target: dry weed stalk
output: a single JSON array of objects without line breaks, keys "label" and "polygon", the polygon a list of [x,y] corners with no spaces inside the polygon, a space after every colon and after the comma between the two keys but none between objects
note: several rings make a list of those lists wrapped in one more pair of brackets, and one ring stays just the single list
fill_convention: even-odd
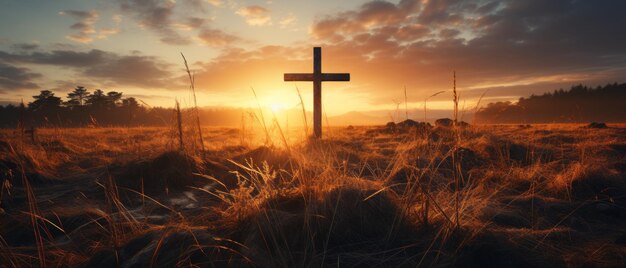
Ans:
[{"label": "dry weed stalk", "polygon": [[459,220],[460,214],[460,205],[461,191],[460,187],[461,175],[461,168],[458,154],[460,145],[460,128],[458,124],[458,106],[459,98],[456,87],[456,71],[453,71],[453,104],[454,102],[453,118],[454,142],[452,156],[453,175],[455,184],[455,227],[457,230],[460,226],[460,222]]},{"label": "dry weed stalk", "polygon": [[178,100],[176,100],[176,108],[175,113],[176,111],[177,127],[178,132],[179,148],[182,153],[183,152],[185,151],[184,141],[183,136],[182,117],[180,107]]},{"label": "dry weed stalk", "polygon": [[185,67],[190,81],[190,87],[193,93],[194,107],[195,116],[197,127],[199,137],[199,141],[201,146],[202,152],[205,152],[205,146],[204,146],[202,130],[199,117],[199,110],[198,108],[196,95],[195,88],[195,78],[192,74],[190,70],[186,59],[182,52],[181,54],[182,58],[183,58]]},{"label": "dry weed stalk", "polygon": [[308,125],[306,113],[305,107],[302,96],[297,85],[295,86],[297,91],[300,102],[300,105],[302,109],[302,113],[304,122],[304,134],[305,139],[307,137],[309,132],[308,129]]},{"label": "dry weed stalk", "polygon": [[404,119],[408,120],[409,119],[408,112],[408,106],[407,93],[406,86],[404,86],[404,94],[405,110],[405,116],[406,118]]},{"label": "dry weed stalk", "polygon": [[261,105],[257,95],[253,87],[251,87],[251,89],[255,98],[257,102],[258,108],[260,114],[260,118],[256,117],[256,113],[255,116],[259,122],[260,120],[260,122],[263,127],[265,134],[266,137],[265,144],[270,144],[271,140],[270,136],[263,113]]},{"label": "dry weed stalk", "polygon": [[447,92],[445,91],[440,91],[431,95],[424,99],[424,106],[423,104],[424,110],[424,122],[427,122],[427,106],[426,106],[428,99],[429,99],[438,95]]}]

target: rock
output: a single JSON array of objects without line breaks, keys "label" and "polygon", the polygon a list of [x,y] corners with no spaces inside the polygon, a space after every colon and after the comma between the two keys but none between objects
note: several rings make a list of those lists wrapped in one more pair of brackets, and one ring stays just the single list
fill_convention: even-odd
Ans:
[{"label": "rock", "polygon": [[449,127],[453,126],[453,120],[452,120],[448,118],[444,118],[440,119],[437,119],[435,122],[435,126],[440,127]]},{"label": "rock", "polygon": [[416,127],[420,126],[421,123],[415,121],[410,119],[407,119],[397,124],[399,128],[400,127],[404,128],[407,127]]},{"label": "rock", "polygon": [[382,130],[386,133],[392,133],[399,132],[397,131],[403,132],[411,130],[427,130],[433,127],[429,123],[419,122],[409,119],[408,119],[396,124],[396,123],[392,122],[388,122]]},{"label": "rock", "polygon": [[404,129],[414,128],[423,130],[424,129],[430,129],[431,127],[432,126],[428,123],[424,122],[419,122],[409,119],[407,119],[397,124],[397,127]]},{"label": "rock", "polygon": [[[440,118],[442,119],[437,119],[435,122],[435,126],[440,127],[450,127],[454,126],[454,122],[452,119],[446,118]],[[470,125],[470,124],[464,121],[459,121],[461,122],[457,122],[457,126],[462,128],[471,126]]]},{"label": "rock", "polygon": [[602,122],[592,122],[586,126],[586,128],[599,129],[603,129],[608,128],[606,124]]},{"label": "rock", "polygon": [[471,126],[470,125],[470,124],[464,121],[461,121],[457,123],[458,126],[463,128]]}]

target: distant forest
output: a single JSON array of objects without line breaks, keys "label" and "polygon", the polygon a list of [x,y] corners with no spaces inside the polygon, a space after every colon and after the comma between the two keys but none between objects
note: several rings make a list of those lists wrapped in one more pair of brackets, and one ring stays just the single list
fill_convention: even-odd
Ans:
[{"label": "distant forest", "polygon": [[475,121],[481,123],[569,123],[604,122],[626,122],[626,84],[619,84],[615,83],[593,88],[581,85],[572,86],[569,90],[560,89],[539,96],[533,95],[527,98],[520,98],[516,104],[509,101],[503,102],[490,103],[475,114]]},{"label": "distant forest", "polygon": [[[130,97],[124,97],[122,92],[111,91],[106,93],[99,89],[90,93],[86,88],[79,86],[67,95],[66,100],[63,100],[50,90],[41,90],[38,96],[33,96],[33,101],[26,104],[0,106],[0,128],[12,128],[20,125],[26,127],[84,127],[91,126],[95,127],[122,126],[165,126],[173,124],[175,116],[174,108],[150,107],[141,104],[137,99]],[[203,124],[220,125],[233,125],[233,123],[240,123],[246,110],[230,108],[222,109],[199,109],[200,117]]]}]

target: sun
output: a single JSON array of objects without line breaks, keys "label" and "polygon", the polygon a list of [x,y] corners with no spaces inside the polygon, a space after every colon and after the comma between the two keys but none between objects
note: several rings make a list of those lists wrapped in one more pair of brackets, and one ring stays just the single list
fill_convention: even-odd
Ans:
[{"label": "sun", "polygon": [[283,108],[285,108],[283,104],[279,103],[270,103],[270,109],[274,112],[279,112],[283,110],[285,109]]}]

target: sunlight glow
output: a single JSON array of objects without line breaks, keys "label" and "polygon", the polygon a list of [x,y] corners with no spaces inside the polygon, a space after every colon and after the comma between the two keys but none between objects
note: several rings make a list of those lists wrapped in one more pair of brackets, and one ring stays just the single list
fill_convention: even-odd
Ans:
[{"label": "sunlight glow", "polygon": [[285,109],[285,108],[284,104],[276,102],[274,103],[270,103],[270,109],[274,112],[279,112]]}]

